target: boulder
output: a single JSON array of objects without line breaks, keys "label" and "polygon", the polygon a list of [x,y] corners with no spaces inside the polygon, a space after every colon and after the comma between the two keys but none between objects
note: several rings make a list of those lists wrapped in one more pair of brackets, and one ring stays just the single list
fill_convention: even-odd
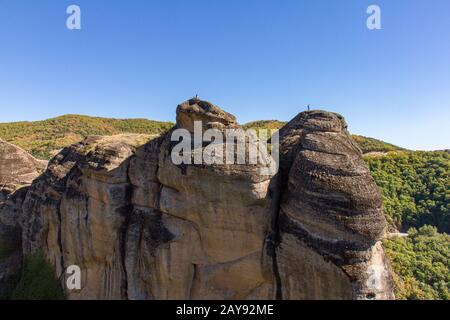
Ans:
[{"label": "boulder", "polygon": [[30,185],[34,179],[38,177],[45,169],[47,162],[35,158],[22,149],[0,139],[0,201],[4,201],[8,195],[12,193],[16,190],[24,186]]},{"label": "boulder", "polygon": [[185,129],[193,133],[194,131],[194,122],[201,121],[203,125],[203,129],[206,130],[212,128],[232,127],[236,127],[237,125],[236,117],[226,112],[209,102],[194,98],[179,104],[176,111],[177,115],[177,127]]}]

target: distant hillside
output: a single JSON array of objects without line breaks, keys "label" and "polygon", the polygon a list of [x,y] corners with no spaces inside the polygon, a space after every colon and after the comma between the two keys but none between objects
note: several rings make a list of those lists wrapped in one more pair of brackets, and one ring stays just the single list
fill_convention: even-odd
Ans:
[{"label": "distant hillside", "polygon": [[430,225],[436,227],[438,231],[450,234],[450,154],[443,152],[419,152],[406,151],[402,152],[392,152],[380,157],[367,156],[365,159],[374,178],[383,193],[384,199],[384,209],[389,223],[402,231],[407,231],[410,227],[420,228],[426,225]]},{"label": "distant hillside", "polygon": [[438,233],[435,227],[427,225],[420,228],[421,229],[412,228],[408,231],[409,236],[389,239],[384,241],[385,248],[388,255],[394,272],[393,276],[396,298],[400,300],[450,300],[450,235],[443,233]]},{"label": "distant hillside", "polygon": [[277,130],[284,126],[287,123],[282,121],[274,120],[263,120],[259,121],[256,121],[247,123],[243,125],[242,125],[244,129],[259,129],[263,128],[269,130]]},{"label": "distant hillside", "polygon": [[[353,135],[354,140],[357,142],[361,149],[364,154],[371,153],[376,153],[380,152],[384,153],[392,151],[404,150],[404,149],[388,143],[372,138],[357,135]],[[275,120],[265,120],[261,121],[250,122],[242,126],[246,129],[259,129],[264,128],[270,130],[275,129],[279,129],[284,126],[286,122]]]},{"label": "distant hillside", "polygon": [[[83,115],[66,115],[42,121],[26,122],[0,123],[0,138],[15,145],[20,146],[37,158],[48,160],[64,147],[79,141],[90,135],[112,135],[124,133],[155,134],[160,134],[166,131],[172,127],[174,123],[156,121],[145,119],[117,119],[85,116]],[[376,139],[359,136],[353,136],[360,146],[364,153],[379,152],[388,152],[402,149],[393,145]],[[279,129],[287,123],[276,120],[263,120],[247,123],[242,126],[246,129],[257,129],[264,128],[270,130]]]},{"label": "distant hillside", "polygon": [[364,154],[368,153],[377,152],[389,152],[394,151],[405,150],[404,149],[394,145],[372,138],[357,135],[353,135],[353,138],[359,145]]},{"label": "distant hillside", "polygon": [[55,155],[58,151],[64,147],[79,141],[90,135],[111,135],[125,133],[159,134],[171,128],[174,124],[167,122],[161,122],[144,119],[116,119],[93,117],[78,115],[65,115],[59,117],[41,121],[29,122],[0,123],[0,138],[6,141],[21,147],[29,152],[36,157],[42,159],[48,159]]},{"label": "distant hillside", "polygon": [[394,279],[397,299],[450,299],[450,235],[450,170],[450,154],[446,152],[427,152],[395,151],[382,156],[366,156],[365,159],[376,182],[383,194],[385,215],[391,227],[409,233],[409,238],[401,238],[385,239],[385,245],[395,274]]}]

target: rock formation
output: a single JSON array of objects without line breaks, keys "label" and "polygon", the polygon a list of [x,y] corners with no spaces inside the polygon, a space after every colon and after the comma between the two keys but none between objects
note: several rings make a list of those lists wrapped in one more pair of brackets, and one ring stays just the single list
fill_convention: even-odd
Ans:
[{"label": "rock formation", "polygon": [[46,161],[37,160],[22,149],[0,139],[0,201],[3,201],[10,194],[21,187],[30,185],[37,176],[44,171],[47,163]]},{"label": "rock formation", "polygon": [[[67,147],[50,162],[48,168],[26,191],[13,196],[0,212],[0,223],[9,228],[20,227],[20,239],[24,255],[42,252],[55,267],[58,276],[65,285],[66,267],[77,264],[82,270],[82,290],[66,292],[69,299],[388,299],[393,298],[389,270],[380,241],[384,235],[385,224],[379,192],[361,158],[361,153],[351,140],[342,117],[331,113],[312,111],[302,113],[281,130],[281,170],[276,176],[260,175],[260,165],[222,164],[172,164],[171,153],[175,143],[171,141],[171,132],[153,139],[140,135],[124,135],[109,137],[91,137],[80,143]],[[237,127],[236,118],[208,102],[193,99],[177,106],[177,127],[193,132],[195,121],[203,121],[203,129],[212,128],[223,130]]]},{"label": "rock formation", "polygon": [[[37,160],[22,149],[0,139],[0,210],[11,194],[17,192],[16,198],[20,198],[19,194],[24,194],[26,190],[16,191],[30,185],[34,179],[38,177],[45,169],[46,165],[46,161]],[[11,281],[16,278],[22,262],[21,241],[21,231],[19,226],[14,222],[8,220],[12,216],[4,214],[0,216],[0,300],[11,288]]]},{"label": "rock formation", "polygon": [[386,227],[380,191],[372,179],[369,171],[361,157],[361,151],[347,131],[347,125],[342,117],[336,114],[319,111],[303,112],[280,130],[281,151],[283,159],[278,179],[278,186],[281,190],[276,228],[279,238],[279,244],[276,249],[276,257],[281,286],[279,294],[286,299],[326,298],[331,299],[392,299],[391,277],[381,242],[384,236]]},{"label": "rock formation", "polygon": [[237,126],[236,117],[222,110],[218,107],[209,102],[200,100],[196,98],[193,98],[177,106],[177,118],[176,118],[178,127],[184,128],[191,132],[194,132],[194,122],[198,121],[202,122],[204,129],[213,128],[221,128],[228,127],[228,128]]}]

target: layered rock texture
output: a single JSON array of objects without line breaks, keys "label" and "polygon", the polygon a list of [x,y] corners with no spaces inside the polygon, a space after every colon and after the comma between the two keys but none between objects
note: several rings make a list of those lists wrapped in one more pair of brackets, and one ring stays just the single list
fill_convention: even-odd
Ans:
[{"label": "layered rock texture", "polygon": [[[278,188],[281,192],[276,226],[279,242],[276,252],[278,270],[280,277],[280,296],[287,299],[306,299],[311,298],[344,299],[392,299],[391,277],[381,242],[385,234],[385,223],[380,192],[361,157],[361,151],[347,131],[347,125],[341,115],[320,111],[303,112],[280,130],[282,162],[279,174]],[[312,277],[304,277],[306,273]]]},{"label": "layered rock texture", "polygon": [[46,161],[37,160],[22,149],[0,139],[0,201],[4,200],[11,193],[24,186],[30,185],[35,178],[45,170],[47,163]]},{"label": "layered rock texture", "polygon": [[194,131],[194,121],[200,121],[203,125],[203,129],[216,128],[226,128],[237,127],[237,122],[236,117],[222,110],[218,107],[209,102],[193,98],[177,106],[177,126],[188,130],[193,133]]},{"label": "layered rock texture", "polygon": [[[202,129],[215,128],[221,130],[238,127],[235,117],[208,102],[192,99],[177,107],[177,126],[165,135],[155,138],[138,135],[125,135],[109,137],[92,137],[66,148],[50,162],[47,170],[26,190],[12,195],[0,211],[0,224],[10,232],[19,229],[19,239],[23,255],[42,252],[54,267],[64,286],[66,281],[66,267],[78,265],[82,272],[82,290],[65,291],[69,299],[389,299],[393,298],[390,274],[381,243],[385,227],[380,195],[361,157],[361,153],[348,134],[345,122],[339,115],[320,111],[303,112],[280,131],[281,169],[275,176],[261,174],[261,165],[223,164],[174,164],[170,155],[177,142],[170,141],[174,129],[185,129],[193,135],[195,121],[203,121]],[[192,159],[200,151],[193,148]]]}]

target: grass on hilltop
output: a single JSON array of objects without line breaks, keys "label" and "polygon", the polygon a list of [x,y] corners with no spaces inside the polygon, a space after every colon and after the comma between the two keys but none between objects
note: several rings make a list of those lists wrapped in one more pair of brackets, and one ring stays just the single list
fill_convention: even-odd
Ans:
[{"label": "grass on hilltop", "polygon": [[[115,119],[77,115],[66,115],[42,121],[5,123],[0,123],[0,138],[20,147],[27,151],[37,158],[47,160],[51,158],[63,148],[74,143],[78,142],[91,135],[111,135],[127,133],[147,134],[152,135],[164,133],[172,127],[174,123],[154,121],[145,119]],[[402,149],[395,146],[375,139],[360,136],[353,136],[355,140],[360,146],[364,153],[377,152],[386,152]],[[245,129],[262,129],[275,130],[279,129],[287,123],[275,120],[253,121],[242,126]]]},{"label": "grass on hilltop", "polygon": [[6,141],[23,148],[34,156],[40,159],[49,159],[55,155],[61,149],[71,144],[78,142],[91,135],[112,135],[126,133],[151,134],[160,134],[171,128],[174,124],[167,122],[161,122],[144,119],[114,119],[76,115],[66,115],[42,121],[26,122],[0,123],[0,138]]},{"label": "grass on hilltop", "polygon": [[364,154],[371,153],[375,153],[379,152],[384,153],[395,151],[397,151],[406,150],[404,149],[389,143],[387,143],[383,141],[372,138],[362,136],[358,135],[352,135],[353,139],[357,142],[361,149]]}]

